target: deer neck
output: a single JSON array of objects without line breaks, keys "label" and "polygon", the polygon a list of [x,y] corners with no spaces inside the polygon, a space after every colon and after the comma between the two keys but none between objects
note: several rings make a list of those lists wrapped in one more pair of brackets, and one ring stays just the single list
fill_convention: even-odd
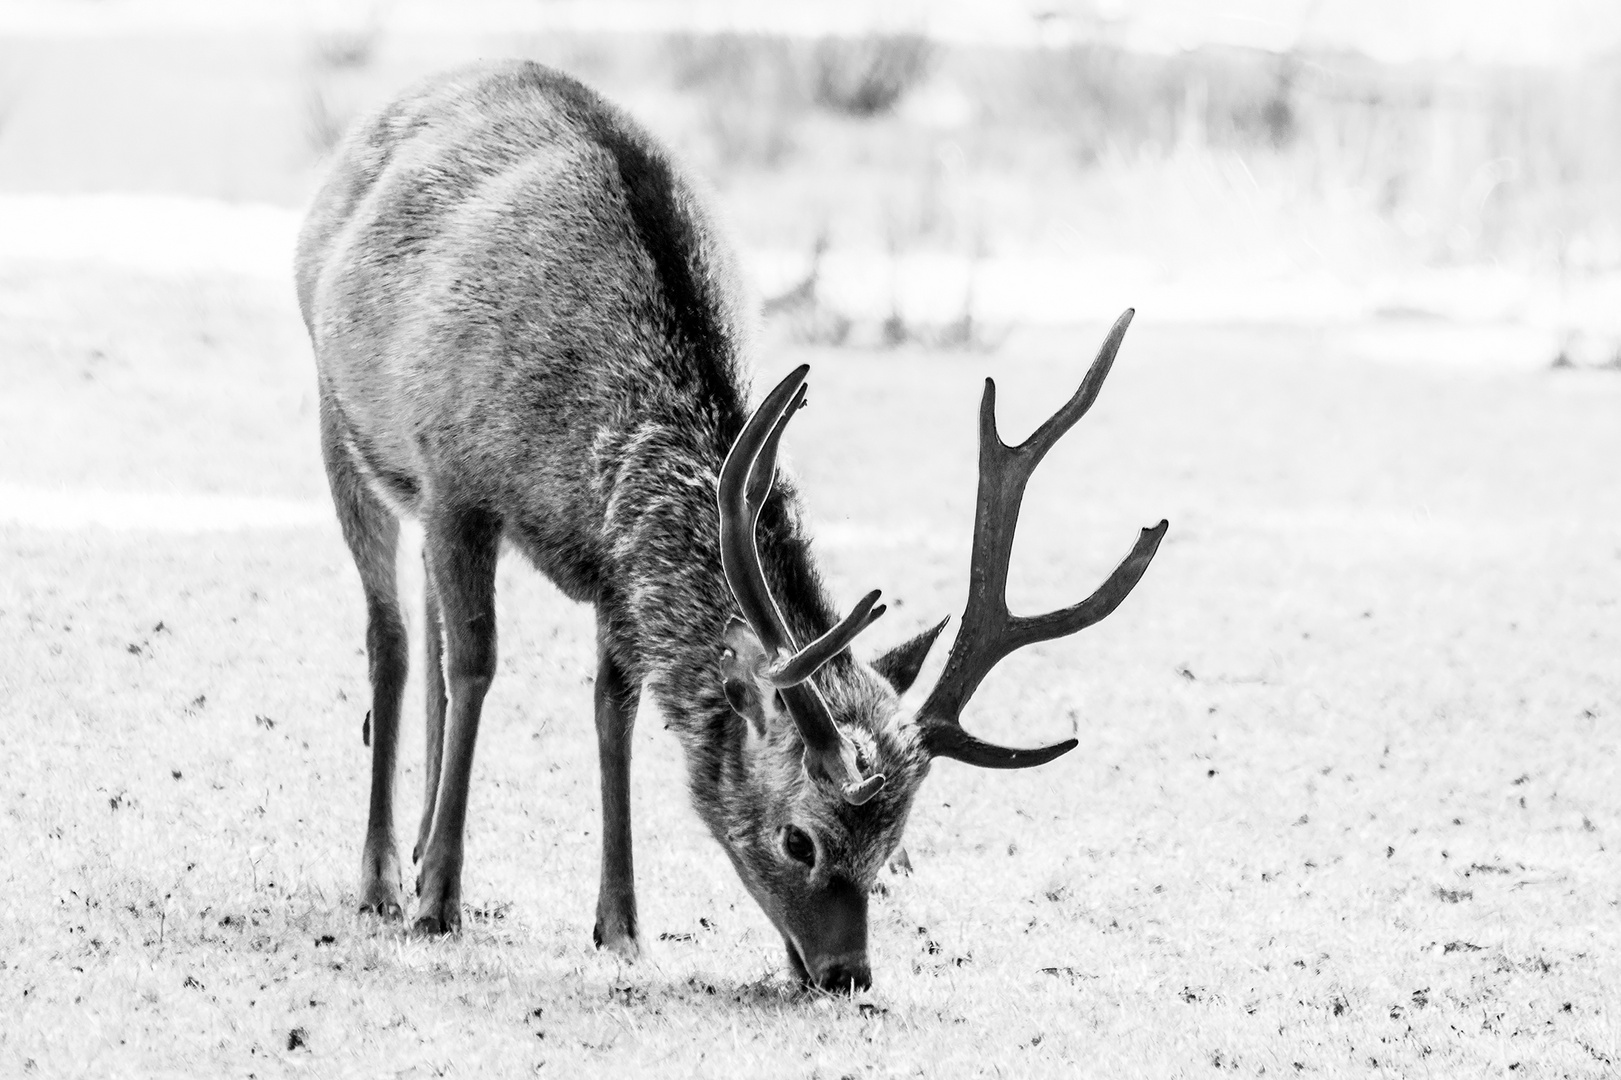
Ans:
[{"label": "deer neck", "polygon": [[[727,711],[718,666],[724,627],[738,611],[722,571],[716,501],[717,464],[650,439],[636,439],[618,463],[605,514],[604,531],[611,543],[616,593],[610,630],[674,729],[712,728],[717,711]],[[758,532],[760,559],[784,614],[796,634],[809,641],[836,621],[802,527],[796,493],[785,482],[765,505]]]}]

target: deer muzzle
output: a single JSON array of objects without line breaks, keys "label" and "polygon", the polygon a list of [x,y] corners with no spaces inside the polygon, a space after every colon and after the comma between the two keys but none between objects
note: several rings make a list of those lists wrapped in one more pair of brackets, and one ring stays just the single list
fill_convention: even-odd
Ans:
[{"label": "deer muzzle", "polygon": [[868,989],[872,982],[867,950],[867,897],[862,890],[842,878],[833,878],[816,896],[803,926],[788,941],[791,960],[803,979],[817,989],[841,993]]}]

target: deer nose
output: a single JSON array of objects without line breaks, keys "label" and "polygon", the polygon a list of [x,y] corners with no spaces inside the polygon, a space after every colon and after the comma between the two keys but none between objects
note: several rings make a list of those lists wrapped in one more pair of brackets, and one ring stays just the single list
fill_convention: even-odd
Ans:
[{"label": "deer nose", "polygon": [[814,983],[818,989],[838,993],[849,993],[870,988],[872,983],[870,968],[865,953],[856,953],[834,957],[818,965],[814,975]]}]

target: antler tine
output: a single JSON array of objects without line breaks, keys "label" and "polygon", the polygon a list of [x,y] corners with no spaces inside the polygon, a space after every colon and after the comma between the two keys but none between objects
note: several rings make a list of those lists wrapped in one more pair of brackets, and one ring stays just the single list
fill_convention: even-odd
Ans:
[{"label": "antler tine", "polygon": [[852,642],[855,637],[879,618],[886,610],[885,606],[876,603],[880,595],[880,590],[873,590],[862,599],[845,619],[836,626],[801,649],[793,656],[774,665],[767,674],[768,681],[778,689],[801,684]]},{"label": "antler tine", "polygon": [[[1134,309],[1128,308],[1114,322],[1081,384],[1070,400],[1036,430],[1018,449],[1030,453],[1032,458],[1025,467],[1026,475],[1030,473],[1054,444],[1089,411],[1110,371],[1134,315]],[[991,428],[994,434],[994,415]]]},{"label": "antler tine", "polygon": [[968,734],[960,724],[960,712],[981,681],[1002,658],[1025,645],[1072,634],[1101,620],[1118,607],[1143,575],[1169,525],[1166,521],[1142,530],[1130,554],[1090,597],[1068,608],[1033,617],[1011,615],[1006,605],[1006,581],[1018,517],[1027,480],[1046,453],[1091,407],[1113,363],[1134,311],[1128,309],[1114,324],[1075,395],[1026,440],[1014,448],[1003,443],[996,431],[994,382],[988,378],[981,404],[979,478],[968,601],[944,671],[919,713],[930,754],[991,768],[1022,768],[1041,764],[1075,747],[1075,740],[1027,750],[995,746]]},{"label": "antler tine", "polygon": [[777,385],[760,405],[734,443],[720,472],[718,495],[723,572],[743,614],[769,653],[781,656],[766,675],[769,682],[779,688],[804,744],[806,771],[835,783],[850,804],[859,806],[872,798],[886,781],[882,774],[861,778],[854,747],[841,735],[821,694],[807,680],[883,612],[876,591],[867,595],[845,620],[802,650],[795,650],[792,634],[770,593],[756,544],[757,521],[773,482],[777,451],[786,425],[804,401],[808,365],[800,365]]},{"label": "antler tine", "polygon": [[1070,635],[1097,623],[1110,614],[1123,602],[1144,574],[1168,528],[1168,521],[1163,520],[1155,526],[1143,528],[1131,551],[1099,588],[1083,601],[1064,609],[1033,617],[1012,616],[1010,626],[1008,653],[1029,644]]},{"label": "antler tine", "polygon": [[755,523],[774,483],[776,463],[782,436],[789,422],[806,401],[808,387],[801,384],[765,439],[751,468],[746,496],[746,504]]}]

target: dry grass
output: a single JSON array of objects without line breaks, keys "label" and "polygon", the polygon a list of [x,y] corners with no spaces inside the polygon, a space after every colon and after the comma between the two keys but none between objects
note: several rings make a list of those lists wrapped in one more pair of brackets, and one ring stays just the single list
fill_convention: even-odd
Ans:
[{"label": "dry grass", "polygon": [[[352,913],[367,771],[362,615],[352,569],[334,529],[201,534],[55,533],[0,526],[0,748],[8,838],[0,865],[0,1075],[1114,1075],[1614,1075],[1620,1059],[1616,614],[1621,594],[1621,511],[1612,497],[1621,380],[1601,372],[1468,372],[1378,364],[1314,333],[1160,331],[1144,311],[1098,409],[1038,475],[1013,577],[1015,606],[1049,606],[1089,588],[1125,549],[1136,525],[1169,515],[1170,539],[1137,595],[1098,629],[1014,659],[987,684],[969,722],[1012,741],[1080,732],[1080,751],[1032,775],[990,775],[944,763],[925,788],[906,841],[917,869],[873,899],[875,991],[847,1000],[798,995],[784,983],[777,939],[684,804],[677,746],[649,713],[637,736],[638,855],[651,963],[626,968],[590,948],[597,833],[590,711],[590,618],[514,561],[500,577],[503,660],[482,735],[471,817],[466,931],[456,940],[419,942]],[[284,294],[44,271],[6,277],[0,480],[321,496],[306,353]],[[773,348],[761,376],[812,361],[812,403],[791,436],[837,595],[881,585],[897,602],[870,647],[897,639],[962,602],[978,377],[996,371],[1011,437],[1071,388],[1097,338],[1088,333],[1014,337],[997,356]],[[407,752],[401,820],[415,813],[420,772]]]}]

